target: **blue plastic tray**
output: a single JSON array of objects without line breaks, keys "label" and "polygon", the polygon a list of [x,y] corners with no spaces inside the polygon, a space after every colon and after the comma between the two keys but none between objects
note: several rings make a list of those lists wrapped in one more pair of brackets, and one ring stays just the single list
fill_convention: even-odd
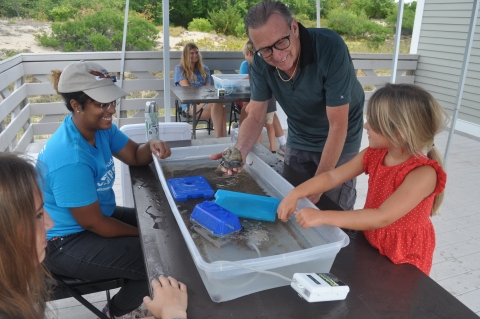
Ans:
[{"label": "blue plastic tray", "polygon": [[223,190],[218,190],[216,193],[214,202],[231,212],[240,217],[271,222],[275,221],[277,213],[277,209],[281,199],[270,197],[243,193]]},{"label": "blue plastic tray", "polygon": [[214,196],[214,191],[203,176],[190,176],[188,177],[176,178],[172,178],[167,181],[168,186],[173,196],[176,201],[185,201],[189,199],[198,198],[202,198],[209,199]]},{"label": "blue plastic tray", "polygon": [[238,216],[230,212],[224,208],[211,201],[207,201],[196,205],[190,217],[190,220],[195,222],[202,226],[209,231],[214,235],[219,236],[224,236],[232,233],[237,231],[241,229],[241,225]]}]

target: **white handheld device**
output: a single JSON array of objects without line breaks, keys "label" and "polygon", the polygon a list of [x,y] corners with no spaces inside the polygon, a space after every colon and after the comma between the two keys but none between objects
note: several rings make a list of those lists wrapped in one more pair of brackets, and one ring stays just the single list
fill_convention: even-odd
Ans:
[{"label": "white handheld device", "polygon": [[302,298],[309,302],[329,301],[336,300],[344,300],[349,292],[349,287],[335,276],[329,273],[295,273],[293,277],[293,282],[291,282],[292,288],[297,291]]}]

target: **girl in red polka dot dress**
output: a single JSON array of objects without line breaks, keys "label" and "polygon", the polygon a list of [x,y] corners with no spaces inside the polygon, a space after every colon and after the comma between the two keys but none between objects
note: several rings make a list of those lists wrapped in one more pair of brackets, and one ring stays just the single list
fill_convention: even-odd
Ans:
[{"label": "girl in red polka dot dress", "polygon": [[[435,240],[434,230],[430,217],[436,213],[443,199],[443,193],[446,182],[446,175],[441,166],[442,158],[434,144],[434,136],[446,126],[449,116],[432,96],[426,91],[418,86],[405,84],[388,84],[373,94],[368,104],[367,121],[364,126],[368,134],[369,146],[349,162],[330,171],[318,175],[295,188],[283,199],[278,208],[278,217],[285,222],[294,211],[298,223],[304,228],[325,225],[323,224],[354,230],[363,230],[368,241],[396,264],[406,263],[413,264],[428,275],[431,269]],[[312,208],[303,208],[295,213],[298,199],[327,191],[362,173],[369,175],[367,198],[364,209],[349,211],[322,211]]]}]

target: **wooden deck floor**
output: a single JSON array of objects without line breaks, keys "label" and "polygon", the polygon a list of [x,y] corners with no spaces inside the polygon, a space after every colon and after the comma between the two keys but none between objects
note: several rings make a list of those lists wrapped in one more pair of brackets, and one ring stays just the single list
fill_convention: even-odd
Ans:
[{"label": "wooden deck floor", "polygon": [[[431,274],[432,278],[448,291],[480,316],[480,234],[478,230],[480,226],[480,138],[455,133],[453,140],[447,165],[448,180],[445,199],[441,210],[441,214],[432,218],[436,230],[437,244],[434,255],[434,262]],[[91,313],[72,298],[52,303],[55,310],[47,314],[47,318],[73,319],[96,318]],[[358,180],[357,188],[358,194],[356,208],[362,207],[365,201],[367,186],[367,176],[361,176]],[[94,302],[100,309],[104,306],[106,298],[104,292],[85,296]],[[448,132],[441,132],[435,142],[443,155],[447,141]],[[117,198],[117,204],[122,204],[119,168],[117,168],[117,180],[115,184],[115,190]],[[197,136],[201,138],[213,138],[201,130]],[[362,142],[362,148],[368,145],[365,133]],[[39,147],[32,146],[31,153],[38,153]],[[264,132],[262,144],[266,145],[268,140]]]}]

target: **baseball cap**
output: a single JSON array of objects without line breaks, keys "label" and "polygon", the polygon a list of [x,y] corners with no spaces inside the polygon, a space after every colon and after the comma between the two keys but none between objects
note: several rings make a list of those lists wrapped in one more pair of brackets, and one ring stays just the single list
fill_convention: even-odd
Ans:
[{"label": "baseball cap", "polygon": [[103,103],[108,103],[129,94],[114,83],[116,82],[116,77],[111,77],[106,69],[97,63],[82,60],[68,65],[62,72],[58,84],[58,91],[61,93],[69,93],[82,91],[94,100]]}]

